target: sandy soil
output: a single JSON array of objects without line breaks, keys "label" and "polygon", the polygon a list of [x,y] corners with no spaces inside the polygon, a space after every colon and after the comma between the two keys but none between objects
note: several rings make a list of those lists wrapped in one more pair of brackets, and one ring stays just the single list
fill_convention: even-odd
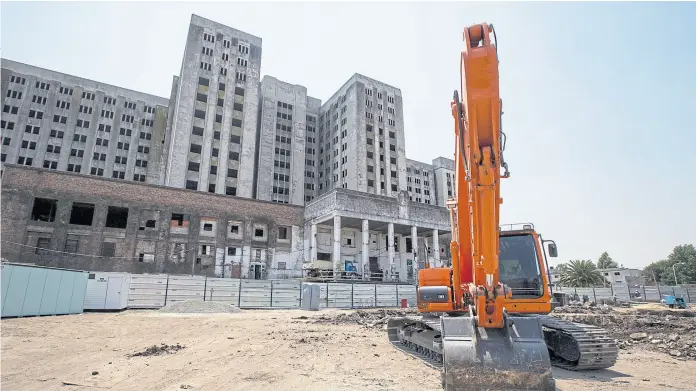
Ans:
[{"label": "sandy soil", "polygon": [[[388,342],[386,332],[378,328],[367,328],[357,324],[330,324],[313,322],[314,317],[337,314],[339,309],[319,312],[285,311],[248,311],[232,314],[166,314],[153,311],[131,311],[107,314],[88,313],[84,315],[1,320],[1,390],[81,390],[98,389],[121,390],[227,390],[234,389],[255,390],[441,390],[439,372],[393,348]],[[558,389],[563,391],[612,390],[695,390],[695,362],[675,359],[665,354],[634,350],[622,350],[619,361],[611,370],[577,373],[554,368]],[[129,357],[161,343],[184,345],[183,349],[170,354]]]}]

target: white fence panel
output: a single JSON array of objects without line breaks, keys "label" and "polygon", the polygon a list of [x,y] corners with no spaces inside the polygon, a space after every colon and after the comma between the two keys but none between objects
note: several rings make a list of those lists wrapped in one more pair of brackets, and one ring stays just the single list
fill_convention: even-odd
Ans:
[{"label": "white fence panel", "polygon": [[218,301],[237,306],[239,305],[239,300],[240,280],[238,279],[222,278],[208,278],[206,284],[205,301]]},{"label": "white fence panel", "polygon": [[166,304],[170,304],[183,301],[198,300],[203,301],[204,297],[206,282],[206,277],[200,276],[171,276],[170,274],[167,286],[167,291]]},{"label": "white fence panel", "polygon": [[354,284],[353,289],[353,304],[354,308],[375,307],[375,302],[376,284],[366,284],[360,283],[358,284]]},{"label": "white fence panel", "polygon": [[686,292],[689,297],[684,298],[689,301],[691,303],[695,303],[696,301],[696,296],[697,294],[696,287],[689,287],[687,288],[686,289],[687,292]]},{"label": "white fence panel", "polygon": [[129,287],[128,308],[159,308],[164,306],[167,286],[167,274],[132,274]]},{"label": "white fence panel", "polygon": [[646,286],[648,287],[644,287],[643,291],[645,292],[645,298],[643,298],[647,301],[659,302],[662,298],[662,296],[663,292],[659,292],[659,289],[656,287],[650,287]]},{"label": "white fence panel", "polygon": [[271,306],[271,280],[242,280],[241,296],[240,301],[240,308],[267,308]]},{"label": "white fence panel", "polygon": [[319,308],[327,308],[328,306],[327,293],[327,283],[319,283],[320,287]]},{"label": "white fence panel", "polygon": [[295,280],[272,280],[271,283],[271,306],[277,308],[298,308],[300,305],[301,285],[299,281]]},{"label": "white fence panel", "polygon": [[614,295],[615,296],[616,296],[618,300],[623,301],[630,301],[630,297],[628,287],[627,285],[613,285],[612,287]]},{"label": "white fence panel", "polygon": [[397,285],[376,285],[377,307],[394,307],[398,306],[397,297]]},{"label": "white fence panel", "polygon": [[609,288],[595,288],[595,294],[596,300],[597,302],[601,302],[603,300],[611,300],[612,298],[612,290]]},{"label": "white fence panel", "polygon": [[352,284],[348,283],[327,283],[327,306],[331,308],[351,308],[352,304]]},{"label": "white fence panel", "polygon": [[398,302],[401,306],[401,299],[407,299],[407,305],[410,307],[415,307],[417,304],[417,293],[415,285],[398,285]]}]

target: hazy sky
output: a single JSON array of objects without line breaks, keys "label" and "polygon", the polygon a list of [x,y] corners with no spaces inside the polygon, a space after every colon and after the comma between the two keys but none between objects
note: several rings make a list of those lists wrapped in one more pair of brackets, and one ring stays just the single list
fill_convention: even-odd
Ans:
[{"label": "hazy sky", "polygon": [[499,41],[501,91],[504,107],[503,126],[508,138],[506,157],[513,176],[503,184],[502,222],[532,221],[545,238],[556,240],[561,255],[553,264],[570,259],[596,259],[604,251],[624,266],[639,267],[668,255],[676,244],[695,243],[695,135],[696,131],[695,66],[695,3],[434,3],[259,3],[109,3],[1,2],[2,57],[168,98],[173,75],[179,73],[190,16],[194,13],[263,38],[262,75],[269,74],[288,82],[307,86],[309,94],[325,101],[354,73],[361,73],[400,88],[403,93],[407,157],[427,162],[438,156],[453,157],[453,124],[449,104],[454,89],[459,88],[459,56],[463,26],[485,21],[495,25]]}]

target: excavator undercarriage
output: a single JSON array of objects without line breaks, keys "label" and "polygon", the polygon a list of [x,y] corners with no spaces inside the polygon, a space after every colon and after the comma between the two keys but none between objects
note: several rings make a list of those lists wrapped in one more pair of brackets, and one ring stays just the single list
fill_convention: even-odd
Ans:
[{"label": "excavator undercarriage", "polygon": [[572,370],[588,370],[608,368],[615,364],[618,352],[617,346],[604,330],[594,326],[570,322],[547,315],[523,315],[507,316],[508,327],[501,329],[491,329],[477,328],[472,316],[453,316],[432,313],[423,315],[389,319],[387,324],[388,338],[394,347],[421,360],[429,366],[442,370],[444,391],[458,390],[555,390],[555,383],[551,371],[551,366]]}]

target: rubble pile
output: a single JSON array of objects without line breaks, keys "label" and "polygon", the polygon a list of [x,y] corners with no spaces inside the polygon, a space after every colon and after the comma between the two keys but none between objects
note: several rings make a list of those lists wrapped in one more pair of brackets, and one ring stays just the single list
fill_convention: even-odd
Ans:
[{"label": "rubble pile", "polygon": [[560,307],[556,307],[553,312],[559,314],[607,314],[611,313],[615,311],[613,307],[608,305],[596,305],[595,302],[587,302],[584,304],[577,302],[573,302],[568,305]]},{"label": "rubble pile", "polygon": [[[586,312],[591,310],[581,307],[574,307],[570,309],[563,307],[558,307],[551,315],[570,321],[598,326],[606,330],[611,337],[615,338],[620,349],[628,349],[634,347],[640,347],[654,351],[660,351],[678,358],[695,359],[695,311],[680,312],[676,311],[636,310],[623,312],[611,311],[606,313],[598,312]],[[566,308],[559,311],[560,308]]]},{"label": "rubble pile", "polygon": [[332,316],[323,315],[314,319],[315,323],[344,324],[353,324],[357,323],[366,327],[375,327],[380,328],[387,324],[388,320],[393,317],[401,317],[415,315],[419,314],[415,308],[411,308],[409,309],[360,309],[355,311],[338,313],[338,315]]}]

